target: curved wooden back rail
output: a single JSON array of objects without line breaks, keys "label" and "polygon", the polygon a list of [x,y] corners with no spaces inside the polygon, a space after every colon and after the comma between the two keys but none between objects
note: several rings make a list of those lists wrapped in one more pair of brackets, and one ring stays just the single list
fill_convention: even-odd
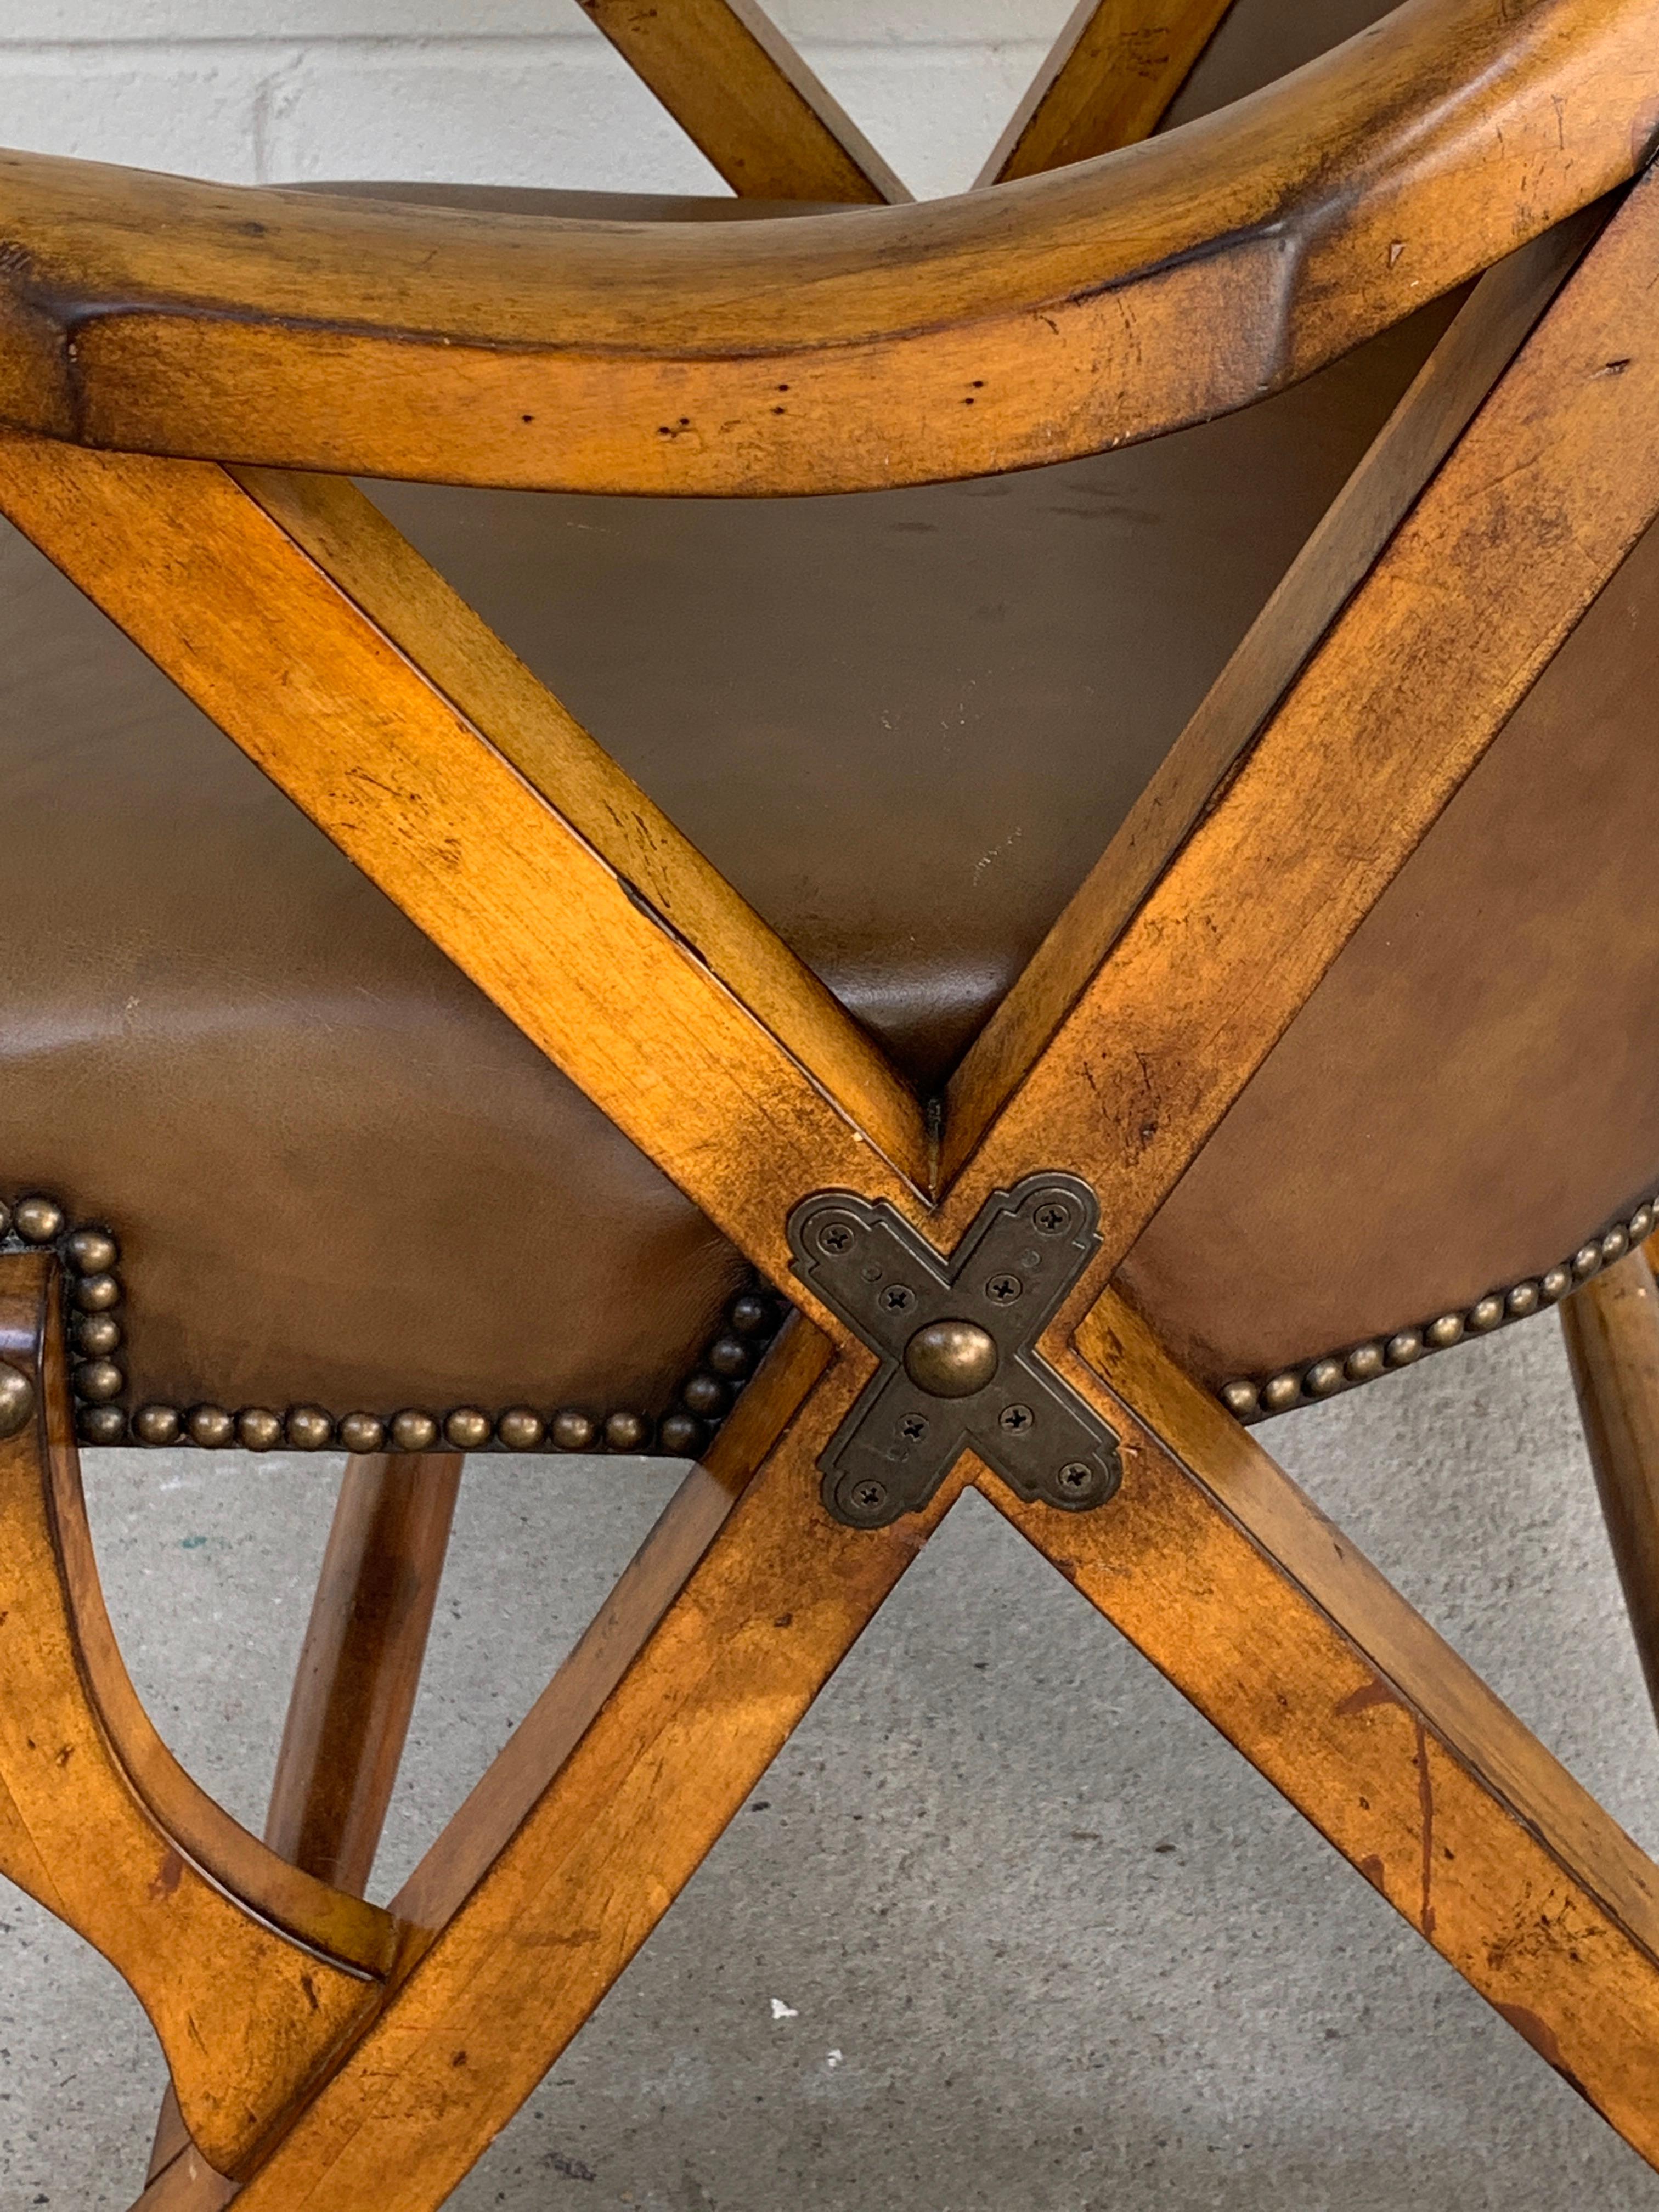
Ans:
[{"label": "curved wooden back rail", "polygon": [[[1659,508],[1659,173],[1638,173],[1659,123],[1659,0],[1541,0],[1512,21],[1484,0],[1413,0],[1368,35],[1237,108],[1144,146],[937,206],[671,229],[479,216],[210,186],[17,155],[0,163],[0,505],[802,1309],[574,1655],[386,1916],[295,1873],[203,1807],[144,1735],[101,1618],[68,1457],[59,1335],[43,1262],[0,1262],[0,1353],[41,1407],[0,1449],[11,1595],[0,1620],[0,1858],[121,1966],[158,2022],[195,2147],[167,2132],[149,2212],[431,2212],[514,2112],[630,1959],[963,1486],[972,1480],[1650,2160],[1659,2164],[1659,1872],[1188,1377],[1109,1282],[1114,1268]],[[291,468],[680,493],[845,489],[1017,466],[1146,435],[1269,392],[1509,254],[1483,281],[1128,824],[963,1071],[939,1127],[854,1022],[357,490]],[[1063,1166],[1099,1193],[1103,1248],[1042,1338],[1043,1354],[1121,1441],[1122,1489],[1088,1516],[1024,1503],[964,1452],[924,1513],[861,1531],[824,1511],[817,1462],[873,1367],[871,1351],[795,1277],[784,1224],[799,1200],[830,1185],[888,1200],[945,1253],[993,1190]],[[646,16],[589,0],[590,11],[747,189],[870,198],[894,187],[744,1],[690,0]],[[1011,173],[1069,144],[1109,27],[1134,15],[1110,0],[1078,17],[998,160]],[[345,1694],[295,1735],[334,1741],[378,1806],[399,1719],[353,1721]],[[314,1648],[338,1655],[363,1565],[313,1625]],[[1149,128],[1186,65],[1175,43],[1134,127]]]},{"label": "curved wooden back rail", "polygon": [[1544,0],[1512,20],[1486,0],[1412,0],[1370,33],[1231,111],[1095,161],[957,200],[775,223],[617,228],[297,198],[13,154],[0,163],[7,222],[0,344],[0,422],[97,447],[477,483],[692,494],[839,490],[969,475],[1091,453],[1242,405],[1294,380],[1480,270],[1633,174],[1659,126],[1659,47],[1652,0]]}]

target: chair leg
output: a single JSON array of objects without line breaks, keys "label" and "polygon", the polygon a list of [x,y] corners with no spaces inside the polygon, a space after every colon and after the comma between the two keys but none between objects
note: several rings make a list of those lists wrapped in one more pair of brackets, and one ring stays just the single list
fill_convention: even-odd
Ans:
[{"label": "chair leg", "polygon": [[1645,1249],[1634,1251],[1585,1285],[1559,1310],[1583,1424],[1620,1579],[1650,1696],[1659,1713],[1659,1292]]},{"label": "chair leg", "polygon": [[[348,1459],[293,1689],[270,1801],[264,1839],[285,1859],[353,1895],[366,1890],[402,1755],[429,1634],[465,1456],[445,1453],[352,1456]],[[147,2179],[154,2182],[191,2145],[171,2087],[163,2100]]]}]

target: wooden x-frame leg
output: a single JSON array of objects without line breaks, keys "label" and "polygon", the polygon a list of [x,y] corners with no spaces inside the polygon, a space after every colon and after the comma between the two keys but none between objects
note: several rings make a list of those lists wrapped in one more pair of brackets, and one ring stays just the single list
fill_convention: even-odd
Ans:
[{"label": "wooden x-frame leg", "polygon": [[[1659,507],[1659,362],[1628,340],[1628,313],[1659,284],[1659,179],[1638,184],[1570,276],[1560,257],[1478,292],[1453,356],[1473,392],[1431,364],[1390,434],[1396,474],[1366,480],[1370,568],[1340,613],[1294,576],[1263,621],[1306,630],[1250,652],[1285,677],[1264,717],[1182,743],[1154,791],[1180,818],[1167,846],[1140,824],[1134,896],[1112,854],[957,1082],[938,1161],[918,1111],[852,1024],[363,500],[344,488],[199,465],[94,455],[19,436],[0,442],[0,503],[803,1309],[586,1638],[373,1934],[381,1950],[356,1967],[273,1903],[270,1869],[244,1866],[215,1891],[216,1999],[228,2027],[197,2060],[176,1988],[195,1961],[151,1929],[160,1847],[135,1841],[96,1911],[54,1887],[93,1815],[21,1735],[70,1661],[31,1670],[0,1644],[0,1712],[10,1791],[56,1790],[57,1841],[24,1813],[3,1832],[7,1864],[106,1949],[147,1998],[203,2152],[235,2178],[248,2212],[428,2212],[521,2102],[638,1948],[965,1481],[985,1492],[1644,2154],[1659,2163],[1659,1872],[1176,1364],[1109,1286],[1115,1265]],[[793,1277],[783,1224],[801,1197],[831,1186],[888,1200],[946,1252],[990,1193],[1039,1168],[1081,1175],[1100,1194],[1102,1252],[1045,1337],[1047,1355],[1120,1436],[1125,1476],[1115,1500],[1087,1516],[1020,1504],[965,1456],[925,1514],[874,1532],[846,1528],[823,1509],[816,1461],[871,1370],[871,1354]],[[50,1510],[35,1506],[64,1409],[48,1383],[43,1430],[4,1448],[41,1589],[56,1587]],[[150,2212],[220,2203],[175,2166],[149,2192]],[[203,1913],[187,1853],[175,1893]]]}]

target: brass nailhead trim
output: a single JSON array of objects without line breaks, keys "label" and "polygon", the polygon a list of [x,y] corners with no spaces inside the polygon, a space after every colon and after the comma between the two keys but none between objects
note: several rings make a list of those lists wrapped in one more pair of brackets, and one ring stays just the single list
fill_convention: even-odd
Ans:
[{"label": "brass nailhead trim", "polygon": [[499,1449],[515,1452],[609,1452],[693,1457],[702,1452],[787,1317],[788,1307],[754,1284],[729,1300],[722,1326],[660,1424],[628,1408],[599,1414],[569,1407],[546,1414],[528,1407],[512,1407],[494,1416],[475,1407],[455,1407],[441,1417],[419,1407],[404,1407],[386,1417],[359,1411],[337,1418],[314,1403],[274,1409],[148,1404],[131,1413],[122,1402],[126,1390],[118,1241],[100,1224],[71,1227],[66,1208],[50,1196],[33,1193],[9,1206],[0,1200],[0,1250],[54,1249],[70,1279],[70,1342],[79,1358],[72,1373],[79,1435],[88,1444],[163,1447],[185,1442],[207,1449],[319,1450],[332,1446],[356,1452]]},{"label": "brass nailhead trim", "polygon": [[1545,1274],[1485,1295],[1468,1308],[1443,1314],[1424,1324],[1316,1360],[1258,1382],[1243,1378],[1226,1382],[1217,1395],[1235,1417],[1245,1425],[1337,1395],[1462,1340],[1465,1336],[1486,1334],[1556,1304],[1577,1286],[1645,1242],[1659,1223],[1659,1197],[1644,1202],[1628,1219],[1616,1223]]}]

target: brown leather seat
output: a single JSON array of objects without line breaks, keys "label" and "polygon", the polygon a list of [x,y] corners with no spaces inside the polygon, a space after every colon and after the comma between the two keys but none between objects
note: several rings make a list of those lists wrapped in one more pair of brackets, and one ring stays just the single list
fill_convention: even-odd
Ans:
[{"label": "brown leather seat", "polygon": [[[554,1407],[665,1411],[743,1274],[734,1254],[661,1177],[47,562],[10,533],[0,546],[1,739],[10,894],[0,1040],[0,1193],[45,1188],[120,1236],[127,1306],[126,1405]],[[928,1091],[936,1089],[1096,857],[1445,324],[1445,303],[1250,412],[1136,448],[1005,479],[811,501],[645,501],[380,485],[385,509]],[[1659,921],[1645,890],[1659,765],[1643,738],[1659,556],[1636,553],[1361,932],[1127,1261],[1122,1278],[1200,1374],[1261,1376],[1450,1311],[1546,1270],[1644,1196],[1659,1163],[1659,1054],[1649,1040]],[[1214,64],[1211,97],[1245,88],[1241,31]]]}]

